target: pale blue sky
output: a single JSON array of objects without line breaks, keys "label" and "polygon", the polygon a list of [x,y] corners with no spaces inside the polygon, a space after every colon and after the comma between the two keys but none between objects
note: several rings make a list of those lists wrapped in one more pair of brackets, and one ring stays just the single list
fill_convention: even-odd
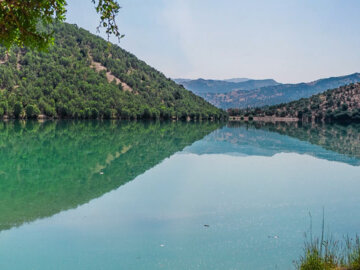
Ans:
[{"label": "pale blue sky", "polygon": [[[344,75],[360,71],[360,0],[205,0],[118,0],[122,7],[117,21],[125,37],[119,45],[171,78],[207,78],[222,79],[235,77],[264,78],[273,78],[281,82],[293,82],[310,81],[324,77]],[[91,0],[69,0],[67,21],[78,25],[94,33],[99,20]],[[117,43],[113,37],[112,42]]]}]

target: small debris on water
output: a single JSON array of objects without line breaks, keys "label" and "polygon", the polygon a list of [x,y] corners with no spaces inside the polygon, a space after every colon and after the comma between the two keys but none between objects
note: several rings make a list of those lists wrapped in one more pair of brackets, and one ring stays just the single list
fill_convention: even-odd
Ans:
[{"label": "small debris on water", "polygon": [[160,247],[165,247],[165,245],[164,244],[160,244]]},{"label": "small debris on water", "polygon": [[204,227],[210,227],[210,225],[206,224],[205,223]]},{"label": "small debris on water", "polygon": [[268,236],[268,238],[278,239],[280,237],[277,235],[273,235],[275,236]]},{"label": "small debris on water", "polygon": [[103,175],[104,173],[105,172],[100,172],[100,175]]}]

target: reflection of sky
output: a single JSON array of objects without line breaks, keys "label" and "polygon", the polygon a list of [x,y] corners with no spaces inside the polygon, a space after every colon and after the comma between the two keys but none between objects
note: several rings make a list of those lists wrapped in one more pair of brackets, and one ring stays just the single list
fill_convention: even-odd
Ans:
[{"label": "reflection of sky", "polygon": [[[304,233],[308,226],[308,210],[314,216],[314,230],[318,231],[321,222],[320,213],[323,205],[326,212],[326,222],[332,232],[337,236],[348,233],[355,234],[360,226],[360,199],[358,195],[360,168],[341,163],[318,159],[312,156],[289,153],[277,154],[271,157],[257,156],[232,156],[220,154],[207,155],[185,154],[175,155],[118,189],[75,209],[7,231],[0,232],[0,268],[5,269],[189,269],[274,269],[288,269],[301,252]],[[277,240],[267,236],[279,235]],[[206,229],[203,224],[210,224]]]}]

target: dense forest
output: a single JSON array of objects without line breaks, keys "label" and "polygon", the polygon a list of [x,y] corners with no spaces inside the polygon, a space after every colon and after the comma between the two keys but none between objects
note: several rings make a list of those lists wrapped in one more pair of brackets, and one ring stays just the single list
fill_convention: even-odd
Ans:
[{"label": "dense forest", "polygon": [[229,109],[228,112],[230,116],[250,117],[272,117],[297,118],[301,121],[308,122],[334,122],[339,123],[360,122],[360,83],[356,83],[330,90],[320,94],[314,95],[309,98],[305,98],[295,101],[289,103],[257,108],[239,109]]},{"label": "dense forest", "polygon": [[226,113],[180,86],[130,53],[75,25],[65,24],[55,24],[54,28],[55,44],[46,52],[33,51],[27,48],[14,48],[7,52],[5,47],[0,47],[0,117],[31,118],[36,118],[40,115],[51,118],[123,118],[127,119],[174,118],[184,119],[189,118],[204,119],[225,117]]}]

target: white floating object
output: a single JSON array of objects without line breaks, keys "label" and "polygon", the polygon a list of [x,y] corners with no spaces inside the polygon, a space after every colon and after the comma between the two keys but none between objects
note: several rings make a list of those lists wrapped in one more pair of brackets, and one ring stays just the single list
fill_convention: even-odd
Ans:
[{"label": "white floating object", "polygon": [[270,236],[269,234],[268,238],[279,239],[279,236],[278,235]]},{"label": "white floating object", "polygon": [[103,175],[104,173],[105,172],[100,172],[100,175]]},{"label": "white floating object", "polygon": [[165,247],[165,245],[164,244],[160,244],[160,247]]}]

